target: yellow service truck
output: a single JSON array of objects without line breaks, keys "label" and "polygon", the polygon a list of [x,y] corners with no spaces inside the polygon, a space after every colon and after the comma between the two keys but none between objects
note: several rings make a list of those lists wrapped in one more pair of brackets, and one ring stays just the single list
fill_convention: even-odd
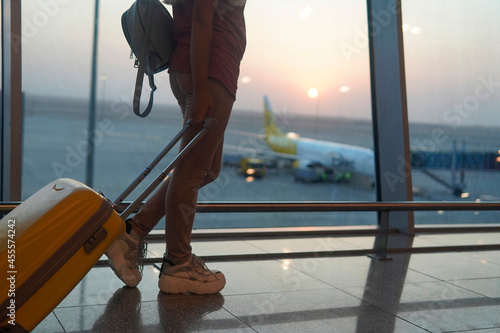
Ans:
[{"label": "yellow service truck", "polygon": [[264,160],[256,158],[242,158],[240,161],[241,169],[241,173],[245,176],[249,176],[257,178],[264,176],[266,172],[266,168]]}]

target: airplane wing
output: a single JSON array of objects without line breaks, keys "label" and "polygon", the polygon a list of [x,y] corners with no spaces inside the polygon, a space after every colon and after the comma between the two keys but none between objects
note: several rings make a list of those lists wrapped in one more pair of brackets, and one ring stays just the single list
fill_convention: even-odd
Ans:
[{"label": "airplane wing", "polygon": [[254,157],[274,159],[279,159],[277,158],[293,161],[297,160],[299,158],[295,155],[282,153],[279,153],[269,150],[258,149],[249,147],[239,146],[224,144],[224,151],[240,155],[243,157]]},{"label": "airplane wing", "polygon": [[263,134],[261,134],[250,132],[239,130],[232,129],[228,129],[227,132],[239,135],[256,138],[264,140],[265,139],[265,135]]}]

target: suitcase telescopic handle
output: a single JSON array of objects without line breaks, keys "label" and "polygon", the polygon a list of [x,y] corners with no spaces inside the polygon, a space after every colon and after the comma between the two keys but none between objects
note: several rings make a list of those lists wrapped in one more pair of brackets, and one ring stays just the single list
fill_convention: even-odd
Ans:
[{"label": "suitcase telescopic handle", "polygon": [[[178,162],[184,158],[190,151],[203,137],[207,132],[216,126],[216,120],[213,118],[206,118],[200,131],[196,135],[178,154],[161,173],[120,215],[124,221],[134,210],[140,206],[144,199],[154,191],[166,178]],[[117,206],[122,203],[126,196],[130,194],[137,186],[151,171],[168,152],[182,137],[191,125],[192,124],[188,121],[184,127],[155,159],[134,181],[119,197],[114,203]]]},{"label": "suitcase telescopic handle", "polygon": [[141,174],[139,174],[135,180],[122,192],[114,202],[115,207],[120,205],[131,192],[150,174],[152,170],[165,156],[178,142],[189,128],[191,125],[189,119],[184,126],[179,132],[159,154],[144,170]]}]

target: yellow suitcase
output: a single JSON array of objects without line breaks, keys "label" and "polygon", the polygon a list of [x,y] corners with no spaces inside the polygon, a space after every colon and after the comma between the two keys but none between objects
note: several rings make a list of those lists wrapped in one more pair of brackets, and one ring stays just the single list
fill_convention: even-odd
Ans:
[{"label": "yellow suitcase", "polygon": [[18,325],[29,331],[33,330],[64,298],[79,282],[95,264],[106,250],[119,236],[125,229],[125,224],[121,217],[114,211],[113,204],[100,194],[80,182],[69,179],[60,179],[50,183],[32,196],[2,219],[0,225],[0,271],[7,275],[0,286],[0,298],[2,302],[0,310],[1,318],[0,326]]}]

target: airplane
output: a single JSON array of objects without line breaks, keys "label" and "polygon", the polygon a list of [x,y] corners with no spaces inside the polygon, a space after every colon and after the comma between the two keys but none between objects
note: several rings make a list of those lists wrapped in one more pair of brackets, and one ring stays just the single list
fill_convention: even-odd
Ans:
[{"label": "airplane", "polygon": [[[362,175],[368,185],[375,186],[375,172],[374,151],[368,148],[352,145],[301,137],[295,133],[285,133],[276,125],[275,116],[270,105],[269,98],[264,95],[264,115],[265,131],[264,135],[253,133],[254,136],[261,138],[273,152],[269,153],[262,151],[257,152],[260,156],[284,159],[292,161],[296,180],[304,180],[308,181],[323,180],[319,175],[325,174],[347,176],[339,180],[350,180],[351,174]],[[461,152],[455,149],[451,151],[435,151],[429,152],[422,150],[411,150],[412,167],[421,172],[443,186],[451,190],[455,196],[463,197],[465,187],[464,176],[465,170],[493,170],[500,171],[500,152],[466,152],[464,147]],[[452,182],[447,181],[429,170],[451,170]],[[239,147],[238,152],[254,155],[256,150]],[[456,174],[460,174],[460,180],[456,179]],[[338,181],[338,178],[333,177],[333,181]],[[247,135],[252,133],[241,133]]]},{"label": "airplane", "polygon": [[295,161],[296,173],[296,178],[300,173],[297,171],[308,169],[314,174],[320,174],[323,169],[328,173],[334,173],[350,177],[351,174],[358,174],[363,175],[369,178],[371,184],[374,184],[374,152],[370,149],[358,146],[333,142],[300,137],[295,133],[283,133],[277,126],[275,120],[275,116],[270,105],[269,98],[264,96],[265,141],[270,148],[282,157],[287,157]]}]

